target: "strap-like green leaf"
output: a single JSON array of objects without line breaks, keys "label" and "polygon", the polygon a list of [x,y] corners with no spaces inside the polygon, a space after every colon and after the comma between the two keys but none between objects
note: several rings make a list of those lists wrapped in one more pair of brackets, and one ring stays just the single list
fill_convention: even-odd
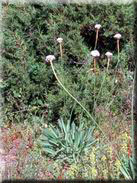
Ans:
[{"label": "strap-like green leaf", "polygon": [[125,177],[125,178],[130,179],[131,179],[131,177],[126,167],[120,167],[121,172],[122,172]]},{"label": "strap-like green leaf", "polygon": [[52,154],[50,155],[54,156],[56,155],[55,151],[49,148],[44,148],[43,150],[47,153]]}]

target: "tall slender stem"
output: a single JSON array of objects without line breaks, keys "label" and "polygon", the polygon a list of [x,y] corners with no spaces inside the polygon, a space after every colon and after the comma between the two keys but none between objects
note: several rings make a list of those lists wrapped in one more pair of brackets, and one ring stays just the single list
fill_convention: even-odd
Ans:
[{"label": "tall slender stem", "polygon": [[61,59],[63,57],[62,44],[61,42],[60,44],[60,51]]},{"label": "tall slender stem", "polygon": [[108,58],[107,67],[107,72],[108,72],[110,60],[110,58]]},{"label": "tall slender stem", "polygon": [[96,72],[96,58],[94,58],[94,72]]},{"label": "tall slender stem", "polygon": [[117,41],[117,45],[118,57],[118,61],[116,65],[116,69],[118,65],[120,60],[119,57],[120,48],[118,47],[120,47],[119,44],[120,40],[118,38]]},{"label": "tall slender stem", "polygon": [[117,39],[117,45],[118,55],[119,53],[119,39]]},{"label": "tall slender stem", "polygon": [[68,92],[68,95],[76,101],[82,108],[87,114],[93,122],[93,123],[97,125],[100,131],[101,131],[105,138],[107,138],[105,134],[101,128],[100,127],[95,120],[87,110],[73,95],[66,89],[59,79],[54,69],[54,67],[52,61],[50,61],[51,66],[54,74],[58,82],[66,92],[67,94]]},{"label": "tall slender stem", "polygon": [[95,48],[94,48],[95,50],[97,46],[98,36],[99,29],[96,29],[96,37],[95,44]]}]

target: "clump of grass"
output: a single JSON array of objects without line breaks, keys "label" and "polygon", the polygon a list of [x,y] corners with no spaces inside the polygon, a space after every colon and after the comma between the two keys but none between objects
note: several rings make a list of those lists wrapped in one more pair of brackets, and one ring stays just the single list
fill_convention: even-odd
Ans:
[{"label": "clump of grass", "polygon": [[84,125],[82,122],[78,128],[73,121],[73,123],[70,123],[70,120],[65,123],[64,122],[62,118],[58,123],[59,127],[55,129],[53,128],[56,128],[51,126],[51,127],[44,129],[43,133],[40,139],[40,143],[44,151],[48,155],[52,158],[60,159],[60,161],[66,161],[70,163],[74,162],[78,162],[79,160],[82,156],[84,154],[92,148],[92,146],[95,142],[94,138],[92,138],[94,128],[92,128],[84,129]]}]

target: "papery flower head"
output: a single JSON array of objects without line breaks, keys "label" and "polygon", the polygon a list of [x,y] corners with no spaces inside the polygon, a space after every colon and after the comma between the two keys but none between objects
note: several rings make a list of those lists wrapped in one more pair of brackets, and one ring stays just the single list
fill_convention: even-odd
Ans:
[{"label": "papery flower head", "polygon": [[115,81],[115,84],[119,83],[118,82],[117,78]]},{"label": "papery flower head", "polygon": [[45,61],[48,62],[55,60],[55,56],[53,55],[50,55],[46,56],[46,57]]},{"label": "papery flower head", "polygon": [[48,125],[46,124],[43,126],[46,128],[48,128]]},{"label": "papery flower head", "polygon": [[91,51],[91,56],[95,57],[99,57],[100,55],[99,51],[98,50],[95,50]]},{"label": "papery flower head", "polygon": [[122,37],[121,34],[118,33],[114,35],[115,40],[116,39],[120,39]]},{"label": "papery flower head", "polygon": [[95,27],[95,29],[100,29],[101,27],[101,25],[100,24],[96,24]]},{"label": "papery flower head", "polygon": [[58,37],[57,42],[62,43],[63,39],[64,38],[59,38]]},{"label": "papery flower head", "polygon": [[113,54],[110,52],[106,52],[105,54],[107,57],[108,58],[112,58]]}]

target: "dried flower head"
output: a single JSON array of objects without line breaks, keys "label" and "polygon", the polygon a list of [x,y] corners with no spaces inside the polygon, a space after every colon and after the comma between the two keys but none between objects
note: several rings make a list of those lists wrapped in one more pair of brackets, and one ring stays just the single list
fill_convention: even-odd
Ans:
[{"label": "dried flower head", "polygon": [[99,51],[98,50],[95,50],[91,51],[91,56],[95,57],[99,57],[100,55]]},{"label": "dried flower head", "polygon": [[48,128],[48,125],[46,124],[43,126],[46,128]]},{"label": "dried flower head", "polygon": [[58,43],[62,43],[63,39],[64,38],[58,38],[57,41]]},{"label": "dried flower head", "polygon": [[112,58],[113,54],[110,52],[106,52],[105,54],[107,57],[108,58]]},{"label": "dried flower head", "polygon": [[117,78],[115,81],[115,84],[119,83],[118,82]]},{"label": "dried flower head", "polygon": [[96,27],[94,28],[99,30],[101,27],[101,25],[100,24],[96,24],[95,26]]},{"label": "dried flower head", "polygon": [[116,39],[120,39],[122,37],[121,34],[118,33],[114,35],[115,40]]},{"label": "dried flower head", "polygon": [[55,56],[53,55],[49,55],[45,57],[47,58],[45,60],[47,63],[51,61],[55,60]]}]

